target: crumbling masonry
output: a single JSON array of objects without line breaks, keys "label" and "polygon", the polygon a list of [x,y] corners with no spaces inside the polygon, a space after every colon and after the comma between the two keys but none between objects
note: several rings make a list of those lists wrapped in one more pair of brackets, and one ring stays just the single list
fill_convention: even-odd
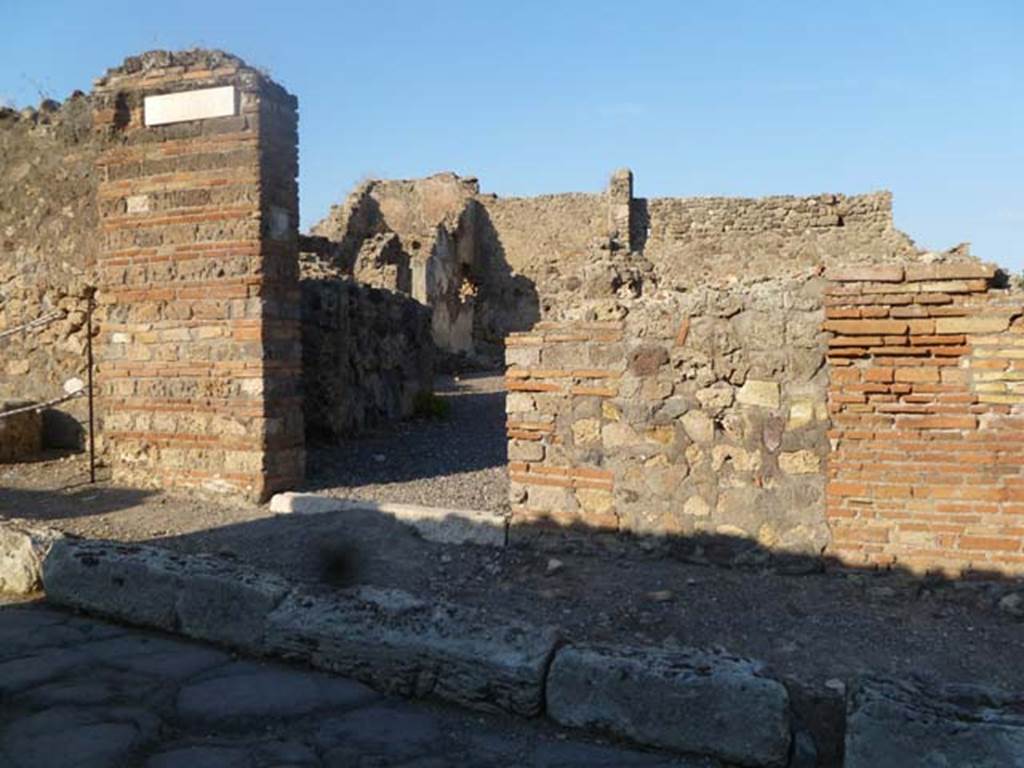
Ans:
[{"label": "crumbling masonry", "polygon": [[[923,252],[893,225],[890,194],[749,198],[637,198],[631,172],[619,170],[602,193],[503,198],[481,192],[478,180],[448,173],[417,180],[365,182],[306,236],[297,234],[296,100],[263,75],[226,53],[146,53],[107,73],[92,93],[20,113],[0,112],[0,252],[0,331],[52,312],[58,319],[3,345],[0,399],[46,399],[82,367],[85,308],[94,295],[101,444],[118,477],[130,482],[229,490],[258,498],[302,481],[304,440],[333,438],[410,413],[432,379],[435,360],[506,367],[512,534],[549,527],[666,537],[700,558],[755,561],[780,556],[922,570],[1019,572],[1024,569],[1019,363],[1021,295],[961,246],[943,253]],[[47,442],[68,445],[80,440],[81,402],[47,415]]]}]

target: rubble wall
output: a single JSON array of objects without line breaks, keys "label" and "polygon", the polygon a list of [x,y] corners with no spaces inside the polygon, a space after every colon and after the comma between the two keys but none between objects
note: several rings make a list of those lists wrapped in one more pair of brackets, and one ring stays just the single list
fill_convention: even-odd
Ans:
[{"label": "rubble wall", "polygon": [[[92,107],[88,97],[77,93],[63,104],[47,101],[37,109],[13,110],[0,108],[0,333],[42,317],[52,320],[19,334],[0,337],[0,400],[48,401],[62,394],[62,384],[71,377],[85,378],[85,315],[90,287],[96,283],[93,269],[100,242],[97,222],[95,162],[101,143],[92,133]],[[44,413],[44,444],[51,447],[81,448],[84,440],[85,402],[70,401]]]},{"label": "rubble wall", "polygon": [[630,308],[625,318],[541,323],[528,333],[510,335],[507,344],[509,459],[514,522],[533,526],[548,523],[675,538],[695,556],[729,561],[761,557],[768,548],[812,557],[821,553],[829,537],[824,512],[824,465],[828,452],[821,303],[822,279],[807,275],[739,290],[699,289],[684,297],[665,292],[619,304]]},{"label": "rubble wall", "polygon": [[474,313],[476,306],[477,219],[479,208],[472,200],[478,189],[475,179],[462,179],[450,172],[413,180],[372,180],[358,185],[343,204],[334,206],[327,217],[312,228],[310,234],[331,244],[333,268],[366,285],[407,294],[431,310],[432,336],[439,349],[457,355],[474,355]]},{"label": "rubble wall", "polygon": [[307,279],[302,280],[302,323],[304,412],[308,439],[329,441],[413,415],[423,398],[433,392],[434,346],[431,336],[431,313],[425,306],[403,294],[360,284],[351,279]]}]

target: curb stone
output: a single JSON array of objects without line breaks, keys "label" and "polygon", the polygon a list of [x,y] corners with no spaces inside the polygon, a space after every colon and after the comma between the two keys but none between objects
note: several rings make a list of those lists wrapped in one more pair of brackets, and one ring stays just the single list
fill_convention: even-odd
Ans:
[{"label": "curb stone", "polygon": [[64,538],[63,534],[57,530],[39,526],[29,525],[21,520],[0,520],[0,593],[8,593],[18,595],[29,595],[42,589],[42,573],[43,563],[54,544]]},{"label": "curb stone", "polygon": [[135,624],[153,627],[254,652],[260,652],[260,642],[268,614],[284,597],[292,585],[285,579],[209,555],[186,555],[155,547],[98,540],[78,540],[69,538],[56,542],[43,565],[43,583],[49,600],[57,604],[80,608]]},{"label": "curb stone", "polygon": [[507,541],[507,520],[503,514],[489,511],[456,509],[409,504],[389,503],[338,498],[308,493],[285,492],[273,495],[269,507],[271,512],[279,514],[320,514],[359,511],[368,511],[388,515],[413,528],[426,540],[449,544],[474,544],[483,546],[504,547]]},{"label": "curb stone", "polygon": [[561,725],[600,730],[643,744],[694,754],[707,755],[741,766],[785,766],[789,755],[791,736],[788,692],[780,682],[761,674],[757,663],[727,655],[691,649],[671,650],[599,645],[565,646],[556,653],[548,679],[546,697],[549,716]]},{"label": "curb stone", "polygon": [[974,768],[1005,768],[1024,765],[1024,697],[981,686],[932,686],[922,683],[865,677],[857,683],[848,699],[845,763],[846,768],[931,768],[935,766],[970,766]]},{"label": "curb stone", "polygon": [[40,572],[50,601],[138,625],[153,627],[261,655],[284,657],[354,678],[381,690],[407,696],[432,696],[475,709],[532,717],[545,713],[560,725],[601,730],[646,746],[670,750],[714,764],[784,766],[790,745],[789,701],[784,685],[762,674],[757,663],[721,654],[681,648],[675,651],[604,646],[559,646],[558,629],[513,621],[497,621],[484,610],[420,599],[400,590],[363,586],[338,591],[303,585],[218,556],[185,554],[152,546],[60,537],[47,547]]},{"label": "curb stone", "polygon": [[445,603],[428,603],[398,590],[359,587],[330,594],[314,594],[299,587],[268,617],[265,650],[352,677],[381,690],[412,697],[431,695],[475,709],[508,712],[530,718],[543,712],[543,694],[548,665],[558,641],[557,629],[504,621],[497,625],[480,611]]},{"label": "curb stone", "polygon": [[315,667],[346,674],[383,690],[414,696],[430,695],[478,709],[532,716],[542,712],[545,676],[558,639],[555,628],[488,620],[484,612],[445,603],[428,603],[402,591],[362,587],[319,594],[272,574],[209,555],[182,554],[150,546],[95,540],[64,539],[55,544],[43,565],[43,582],[50,601],[132,623],[170,631],[255,653],[305,661]]}]

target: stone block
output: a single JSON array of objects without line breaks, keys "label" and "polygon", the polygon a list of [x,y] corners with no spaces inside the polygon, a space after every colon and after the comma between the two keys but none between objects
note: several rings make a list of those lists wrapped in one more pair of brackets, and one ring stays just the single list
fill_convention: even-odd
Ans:
[{"label": "stone block", "polygon": [[702,497],[694,495],[688,498],[683,507],[683,512],[688,515],[695,517],[708,517],[711,513],[711,509],[707,501]]},{"label": "stone block", "polygon": [[887,265],[851,265],[832,268],[827,271],[826,278],[836,282],[885,282],[892,283],[901,282],[904,278],[904,270],[903,266]]},{"label": "stone block", "polygon": [[546,697],[549,716],[561,725],[599,730],[646,745],[680,752],[710,756],[731,763],[752,766],[785,766],[790,746],[789,698],[785,686],[763,674],[757,662],[695,649],[670,650],[592,645],[562,647],[556,654],[548,677]]},{"label": "stone block", "polygon": [[541,442],[533,441],[511,440],[508,445],[508,458],[512,461],[520,461],[539,462],[544,460],[545,456],[545,446]]},{"label": "stone block", "polygon": [[788,474],[810,474],[820,472],[820,459],[817,454],[810,450],[799,450],[797,451],[780,453],[778,459],[780,469]]},{"label": "stone block", "polygon": [[506,413],[515,413],[532,412],[536,407],[536,403],[533,397],[529,393],[515,392],[509,392],[506,397]]},{"label": "stone block", "polygon": [[774,409],[780,407],[780,388],[778,382],[753,379],[748,379],[736,394],[736,401],[741,404]]},{"label": "stone block", "polygon": [[708,415],[701,411],[693,410],[684,414],[681,419],[685,431],[688,437],[696,443],[707,444],[713,442],[715,431],[715,426],[714,422]]},{"label": "stone block", "polygon": [[786,430],[792,430],[799,429],[808,425],[814,421],[815,417],[814,401],[807,399],[803,399],[792,402],[790,406],[789,417],[786,424]]},{"label": "stone block", "polygon": [[601,439],[601,420],[588,418],[578,420],[572,424],[573,442],[578,445],[584,445],[599,442]]},{"label": "stone block", "polygon": [[60,532],[52,529],[31,525],[14,520],[0,522],[0,593],[27,595],[36,592],[42,588],[42,565],[54,543],[64,537]]},{"label": "stone block", "polygon": [[314,594],[301,589],[291,593],[269,618],[263,650],[355,678],[381,690],[406,696],[432,696],[480,710],[508,712],[528,717],[541,713],[546,670],[557,643],[556,629],[511,622],[497,622],[487,614],[452,604],[422,601],[403,591],[362,587],[328,594]]},{"label": "stone block", "polygon": [[865,679],[858,682],[848,698],[844,765],[848,768],[877,768],[881,766],[898,766],[902,768],[931,768],[935,766],[971,766],[975,768],[992,768],[1024,765],[1024,701],[1019,694],[1012,695],[988,687],[967,685],[929,688],[922,684],[879,679]]},{"label": "stone block", "polygon": [[630,356],[629,369],[635,376],[647,376],[655,374],[659,368],[669,362],[669,353],[663,346],[649,345],[634,350]]},{"label": "stone block", "polygon": [[578,488],[575,492],[578,503],[585,516],[587,513],[603,516],[610,514],[614,511],[614,500],[612,492],[604,489],[586,488]]},{"label": "stone block", "polygon": [[914,265],[907,265],[905,278],[908,282],[919,281],[977,279],[988,279],[994,277],[996,269],[992,266],[975,262],[950,263]]},{"label": "stone block", "polygon": [[602,430],[602,438],[604,449],[610,449],[621,448],[635,445],[640,442],[639,436],[633,428],[627,424],[620,422],[605,423]]},{"label": "stone block", "polygon": [[170,631],[251,651],[257,650],[267,614],[281,601],[290,586],[285,580],[230,561],[207,555],[187,555],[153,547],[98,540],[61,539],[55,541],[43,563],[42,578],[48,599],[55,604],[77,608],[131,623]]},{"label": "stone block", "polygon": [[505,354],[505,359],[506,365],[510,367],[514,366],[529,367],[538,365],[540,361],[540,351],[537,347],[517,346],[511,346],[506,349]]}]

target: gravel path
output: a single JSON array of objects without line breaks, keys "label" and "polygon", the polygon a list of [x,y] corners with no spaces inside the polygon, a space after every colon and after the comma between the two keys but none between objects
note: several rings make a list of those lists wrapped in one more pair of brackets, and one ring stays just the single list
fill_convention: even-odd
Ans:
[{"label": "gravel path", "polygon": [[484,374],[455,378],[443,377],[437,381],[437,395],[451,408],[447,417],[440,419],[417,419],[396,424],[373,434],[348,440],[340,445],[316,448],[308,452],[307,489],[339,497],[420,504],[455,508],[501,510],[507,508],[508,484],[506,471],[505,400],[504,378],[500,375]]},{"label": "gravel path", "polygon": [[0,764],[8,768],[215,768],[347,768],[397,766],[432,768],[523,766],[537,768],[613,768],[624,766],[709,768],[706,760],[683,760],[580,740],[547,723],[481,715],[429,703],[413,703],[381,695],[352,680],[283,664],[241,659],[214,647],[78,616],[39,605],[6,603],[0,598]]}]

